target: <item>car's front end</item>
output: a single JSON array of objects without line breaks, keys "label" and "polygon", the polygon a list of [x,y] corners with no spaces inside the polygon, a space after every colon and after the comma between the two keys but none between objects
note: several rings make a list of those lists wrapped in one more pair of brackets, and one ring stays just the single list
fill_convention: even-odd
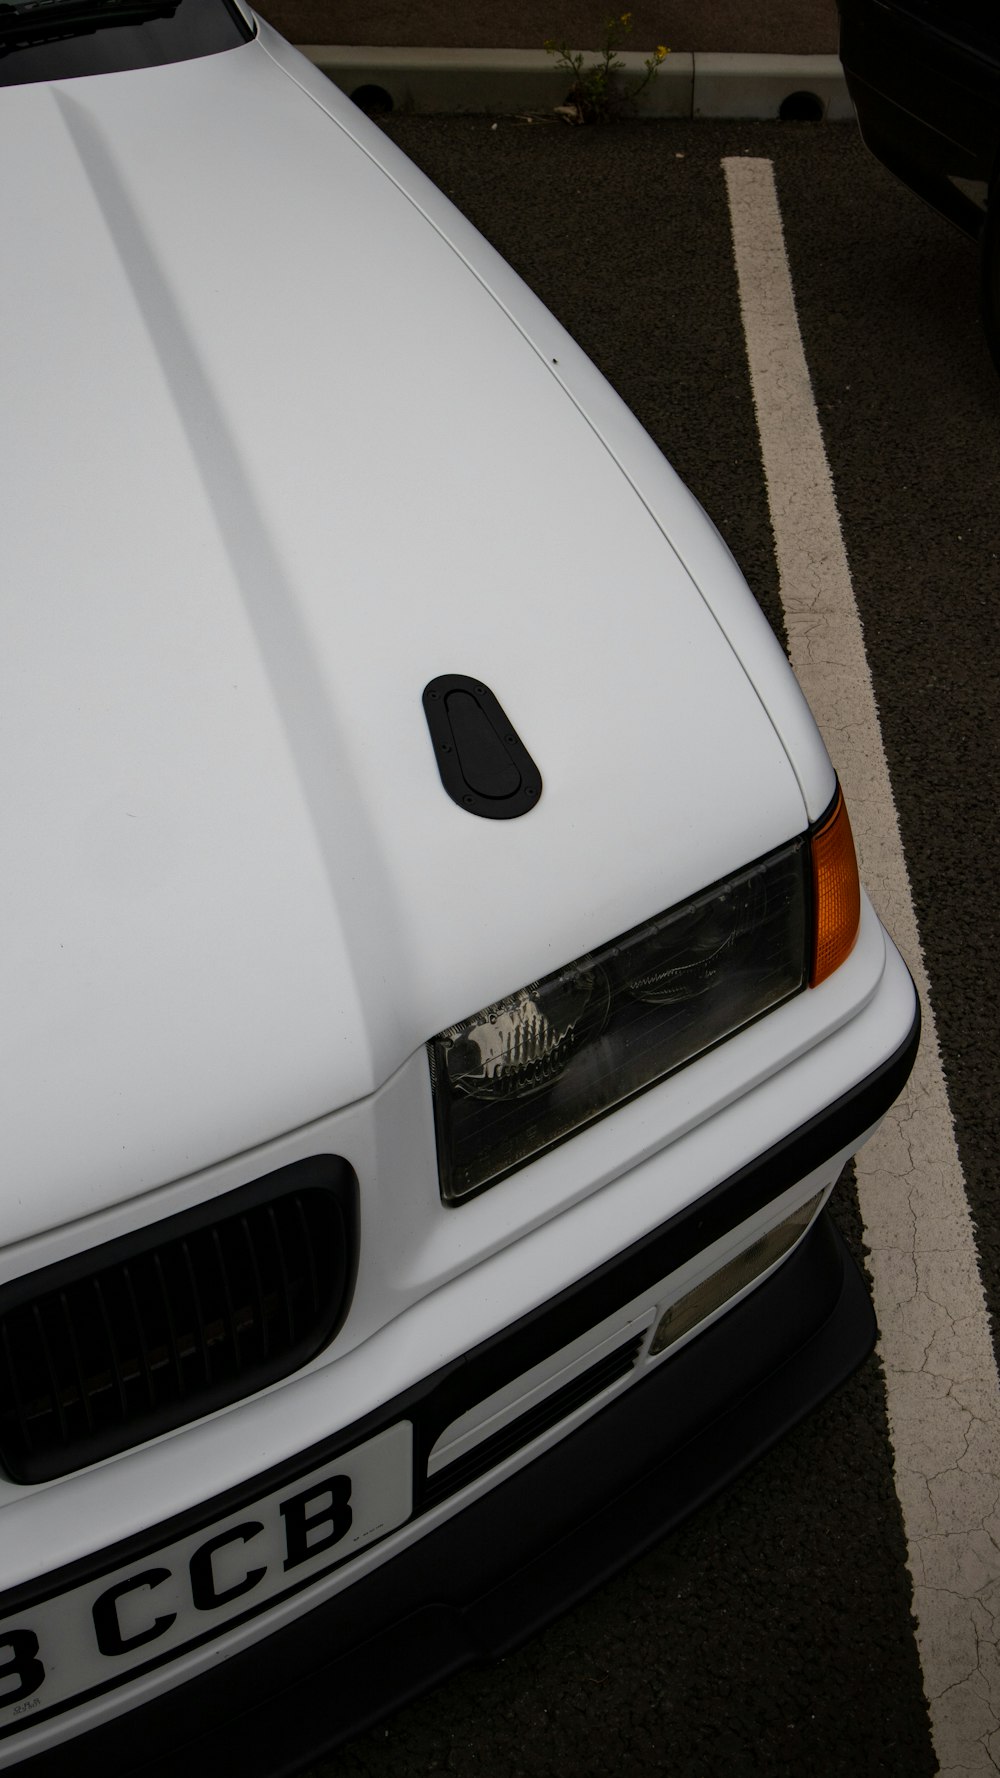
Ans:
[{"label": "car's front end", "polygon": [[9,435],[4,719],[6,824],[5,1191],[0,1214],[0,1763],[75,1770],[87,1746],[109,1774],[195,1756],[285,1770],[445,1670],[511,1644],[709,1493],[847,1374],[874,1338],[868,1300],[823,1211],[840,1170],[906,1081],[918,1030],[912,983],[857,882],[849,827],[832,767],[783,657],[719,537],[637,425],[555,321],[439,194],[307,64],[261,24],[253,41],[198,59],[11,87],[0,124],[31,174],[0,194],[6,237],[26,241],[4,293],[22,348],[5,366]]}]

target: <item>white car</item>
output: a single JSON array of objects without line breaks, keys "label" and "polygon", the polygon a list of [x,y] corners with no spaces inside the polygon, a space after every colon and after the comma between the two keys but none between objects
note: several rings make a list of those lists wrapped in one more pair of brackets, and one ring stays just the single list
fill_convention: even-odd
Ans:
[{"label": "white car", "polygon": [[264,23],[217,0],[32,0],[0,8],[0,195],[2,360],[3,1196],[0,1202],[0,1766],[120,1775],[155,1748],[165,1771],[211,1769],[219,1748],[247,1774],[310,1758],[445,1671],[508,1647],[681,1517],[846,1376],[875,1337],[868,1294],[823,1210],[840,1170],[906,1081],[918,1035],[910,976],[861,891],[836,775],[786,661],[716,531],[595,368],[500,258],[382,134]]}]

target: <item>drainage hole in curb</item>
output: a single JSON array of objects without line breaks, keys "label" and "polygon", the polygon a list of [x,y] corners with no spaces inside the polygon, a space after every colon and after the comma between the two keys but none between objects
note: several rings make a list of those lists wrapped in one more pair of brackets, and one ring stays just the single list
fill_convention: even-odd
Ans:
[{"label": "drainage hole in curb", "polygon": [[825,113],[824,104],[817,94],[807,91],[796,91],[786,96],[781,103],[778,114],[781,121],[800,121],[817,122],[822,121]]},{"label": "drainage hole in curb", "polygon": [[368,115],[379,115],[391,113],[393,109],[393,99],[387,90],[375,84],[363,84],[352,91],[349,98]]}]

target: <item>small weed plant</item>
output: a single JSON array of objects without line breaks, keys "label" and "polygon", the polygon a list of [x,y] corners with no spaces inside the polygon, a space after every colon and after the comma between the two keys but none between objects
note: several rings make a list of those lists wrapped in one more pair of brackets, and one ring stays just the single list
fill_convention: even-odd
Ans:
[{"label": "small weed plant", "polygon": [[571,123],[608,122],[632,104],[649,85],[669,52],[665,46],[660,45],[644,60],[644,72],[631,82],[623,82],[620,77],[626,65],[619,55],[632,31],[632,14],[627,11],[606,20],[602,43],[597,60],[588,64],[585,52],[571,52],[564,43],[558,44],[553,38],[545,41],[543,48],[571,78],[572,84],[564,104],[555,109]]}]

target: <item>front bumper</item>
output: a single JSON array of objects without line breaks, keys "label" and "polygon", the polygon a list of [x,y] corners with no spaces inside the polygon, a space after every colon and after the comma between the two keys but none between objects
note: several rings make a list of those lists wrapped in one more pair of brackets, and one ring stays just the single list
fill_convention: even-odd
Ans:
[{"label": "front bumper", "polygon": [[[447,1674],[473,1661],[502,1655],[661,1536],[778,1438],[852,1371],[872,1347],[876,1326],[863,1281],[824,1215],[786,1261],[729,1312],[542,1454],[332,1599],[185,1685],[21,1765],[34,1778],[62,1778],[90,1761],[110,1778],[173,1778],[182,1757],[192,1770],[251,1778],[291,1773]],[[464,1410],[603,1320],[865,1134],[887,1110],[908,1077],[920,1031],[917,1017],[904,1044],[860,1085],[680,1214],[536,1311],[321,1446],[253,1483],[277,1486],[405,1417],[415,1430],[416,1518],[440,1500],[426,1461],[441,1431]],[[170,1533],[197,1528],[241,1504],[238,1491],[171,1525]],[[164,1526],[112,1553],[116,1563],[140,1557],[163,1541]],[[32,1589],[24,1588],[11,1605],[28,1607]]]}]

